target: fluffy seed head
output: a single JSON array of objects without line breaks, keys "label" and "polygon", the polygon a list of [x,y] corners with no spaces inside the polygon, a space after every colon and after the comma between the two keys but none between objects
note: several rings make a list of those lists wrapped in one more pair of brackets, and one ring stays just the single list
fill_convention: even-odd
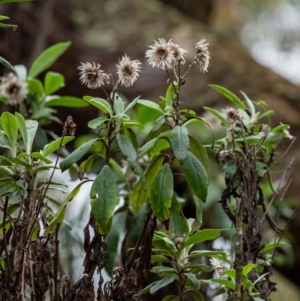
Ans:
[{"label": "fluffy seed head", "polygon": [[165,39],[160,39],[157,41],[155,41],[154,45],[149,46],[150,49],[146,51],[146,57],[148,57],[148,63],[154,67],[160,68],[165,70],[166,69],[171,69],[173,66],[174,56],[174,52],[175,51],[171,50],[170,43],[165,41]]},{"label": "fluffy seed head", "polygon": [[184,64],[185,62],[185,57],[188,51],[184,49],[183,49],[176,44],[171,41],[168,42],[171,51],[173,52],[173,62],[172,60],[173,66],[178,66],[178,63]]},{"label": "fluffy seed head", "polygon": [[22,102],[26,96],[28,92],[26,83],[18,79],[13,73],[9,73],[8,75],[1,78],[0,90],[0,94],[7,98],[9,104],[14,105],[15,105]]},{"label": "fluffy seed head", "polygon": [[217,274],[217,277],[221,277],[223,273],[227,270],[228,270],[228,267],[221,261],[215,258],[210,258],[209,261],[210,261],[210,265],[214,268]]},{"label": "fluffy seed head", "polygon": [[119,61],[120,62],[116,65],[117,69],[117,72],[121,85],[128,87],[132,85],[136,81],[138,76],[139,76],[141,62],[138,60],[130,60],[130,56],[129,58],[126,53]]},{"label": "fluffy seed head", "polygon": [[204,73],[207,72],[207,69],[209,65],[210,55],[209,51],[208,50],[208,44],[205,39],[201,39],[195,46],[197,53],[196,61],[200,68],[200,71]]},{"label": "fluffy seed head", "polygon": [[76,69],[80,70],[79,74],[80,76],[80,81],[89,88],[94,89],[99,88],[104,85],[104,82],[109,83],[109,75],[104,72],[104,71],[100,69],[101,65],[94,62],[88,62],[84,63],[80,63],[82,64]]}]

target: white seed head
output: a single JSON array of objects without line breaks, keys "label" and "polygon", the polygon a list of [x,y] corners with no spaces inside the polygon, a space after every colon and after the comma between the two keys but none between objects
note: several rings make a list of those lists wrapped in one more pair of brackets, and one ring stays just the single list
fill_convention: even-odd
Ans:
[{"label": "white seed head", "polygon": [[222,262],[218,259],[214,258],[210,258],[209,261],[210,261],[210,265],[214,268],[217,274],[217,277],[221,277],[224,271],[228,270],[228,268],[225,263]]},{"label": "white seed head", "polygon": [[0,90],[0,94],[3,96],[7,98],[9,104],[14,105],[15,105],[22,102],[28,93],[27,86],[26,82],[24,82],[18,79],[13,73],[9,73],[8,75],[1,78]]},{"label": "white seed head", "polygon": [[166,42],[165,39],[160,39],[157,41],[155,41],[154,45],[149,46],[150,49],[146,51],[146,57],[148,57],[148,63],[154,67],[160,68],[165,70],[173,68],[174,56],[174,52],[171,48],[170,46],[170,42]]},{"label": "white seed head", "polygon": [[109,83],[110,79],[109,75],[104,72],[104,71],[100,69],[101,65],[97,63],[93,62],[88,62],[84,63],[80,63],[82,64],[76,69],[80,70],[79,74],[80,76],[80,81],[89,88],[94,89],[99,88],[104,85],[104,82]]},{"label": "white seed head", "polygon": [[119,61],[120,62],[116,65],[117,69],[117,72],[121,85],[128,87],[132,85],[136,81],[140,71],[141,67],[140,68],[141,62],[138,60],[130,60],[130,56],[129,58],[126,53]]},{"label": "white seed head", "polygon": [[208,48],[208,44],[205,39],[201,39],[195,46],[197,53],[196,61],[200,68],[200,71],[204,73],[207,72],[208,66],[209,66],[210,54]]},{"label": "white seed head", "polygon": [[170,40],[168,43],[172,52],[173,52],[173,61],[172,61],[174,68],[176,65],[177,67],[179,63],[184,64],[185,64],[186,61],[185,60],[186,55],[188,52],[187,50],[183,49],[178,45],[174,43]]}]

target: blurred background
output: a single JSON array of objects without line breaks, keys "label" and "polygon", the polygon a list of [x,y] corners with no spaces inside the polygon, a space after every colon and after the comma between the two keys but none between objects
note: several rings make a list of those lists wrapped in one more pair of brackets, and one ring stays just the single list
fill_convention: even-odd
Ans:
[{"label": "blurred background", "polygon": [[[202,105],[220,108],[229,105],[224,98],[208,87],[208,83],[221,85],[237,94],[242,90],[254,101],[264,100],[270,109],[275,109],[275,115],[272,119],[272,124],[286,123],[291,125],[291,135],[299,136],[300,132],[300,0],[294,0],[160,0],[89,0],[85,1],[71,0],[43,0],[24,3],[0,3],[0,14],[10,17],[10,23],[19,25],[16,32],[0,28],[0,55],[13,65],[22,64],[28,67],[42,50],[58,42],[71,41],[72,45],[68,50],[51,69],[63,74],[66,79],[66,85],[59,93],[80,97],[84,95],[101,96],[98,91],[87,90],[79,81],[77,68],[80,62],[93,61],[101,63],[104,70],[115,73],[117,60],[126,52],[131,58],[142,60],[142,74],[132,88],[120,91],[130,100],[141,94],[144,99],[154,100],[164,94],[167,86],[165,73],[148,65],[144,56],[147,46],[159,38],[171,39],[189,52],[188,57],[191,62],[194,57],[194,44],[204,38],[210,43],[211,63],[207,74],[202,74],[195,68],[191,73],[182,91],[184,106],[191,108],[202,114]],[[277,262],[275,281],[279,282],[279,293],[276,300],[300,300],[299,288],[300,284],[300,239],[298,234],[300,227],[300,211],[290,223],[286,236],[293,248]],[[293,157],[296,157],[288,177],[292,179],[283,200],[289,206],[283,214],[286,222],[299,201],[300,142],[298,138],[285,157],[281,160],[282,168],[286,169]],[[70,113],[77,124],[77,135],[89,134],[87,123],[90,119],[97,117],[97,112],[91,107],[77,110],[59,107],[59,115],[63,121]],[[215,195],[211,196],[211,204],[216,202],[222,191],[220,187]],[[60,135],[61,125],[51,125]],[[78,255],[70,254],[65,256],[70,261]],[[9,71],[0,65],[0,75]],[[280,151],[286,151],[288,144],[280,146]],[[220,219],[228,218],[220,210]],[[210,219],[209,224],[216,227],[214,220]],[[77,220],[70,214],[70,220]],[[77,260],[76,265],[82,264]]]}]

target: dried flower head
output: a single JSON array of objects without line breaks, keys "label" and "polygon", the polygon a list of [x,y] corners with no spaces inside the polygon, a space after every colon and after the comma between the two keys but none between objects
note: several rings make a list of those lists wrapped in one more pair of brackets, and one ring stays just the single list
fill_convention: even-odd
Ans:
[{"label": "dried flower head", "polygon": [[217,276],[217,277],[221,277],[223,273],[227,270],[228,270],[228,266],[227,268],[226,264],[215,258],[210,258],[209,261],[210,261],[210,265],[215,269]]},{"label": "dried flower head", "polygon": [[117,73],[122,86],[128,87],[132,85],[136,81],[138,76],[139,76],[141,62],[138,60],[130,60],[130,56],[129,58],[126,53],[121,59],[117,65]]},{"label": "dried flower head", "polygon": [[227,108],[222,110],[225,115],[227,120],[230,125],[235,125],[236,123],[237,122],[241,120],[241,114],[240,110],[232,108]]},{"label": "dried flower head", "polygon": [[205,39],[202,39],[202,40],[197,43],[196,43],[195,47],[197,51],[197,54],[196,61],[200,68],[200,71],[204,73],[205,72],[207,72],[208,65],[209,67],[210,54],[208,50],[208,44]]},{"label": "dried flower head", "polygon": [[148,63],[154,67],[160,68],[165,70],[166,69],[170,69],[173,67],[174,57],[174,52],[171,48],[170,46],[170,42],[166,42],[165,39],[159,39],[157,42],[156,40],[154,45],[149,46],[150,49],[146,51],[146,57],[148,57]]},{"label": "dried flower head", "polygon": [[26,83],[18,79],[13,73],[9,73],[8,75],[1,78],[0,90],[0,94],[5,97],[7,98],[9,104],[14,105],[15,105],[22,102],[26,96],[28,92]]},{"label": "dried flower head", "polygon": [[83,84],[87,85],[88,88],[94,89],[99,88],[104,85],[104,82],[109,83],[109,75],[104,72],[104,71],[100,69],[101,65],[94,62],[88,62],[84,63],[80,63],[82,64],[76,69],[80,70],[79,74],[80,76],[80,80]]},{"label": "dried flower head", "polygon": [[187,50],[183,49],[176,44],[171,41],[168,42],[170,48],[173,53],[173,61],[172,59],[173,66],[178,66],[179,63],[183,64],[185,63],[185,59],[186,55],[188,52]]}]

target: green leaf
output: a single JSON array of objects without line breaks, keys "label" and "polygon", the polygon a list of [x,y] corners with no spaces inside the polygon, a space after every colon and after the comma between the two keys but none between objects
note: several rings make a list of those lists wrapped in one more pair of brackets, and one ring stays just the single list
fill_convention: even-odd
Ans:
[{"label": "green leaf", "polygon": [[231,266],[232,264],[232,263],[228,258],[227,260],[227,255],[225,252],[219,251],[213,251],[202,250],[198,251],[192,251],[191,255],[188,256],[188,258],[194,258],[203,257],[203,256],[215,258],[221,260],[230,264]]},{"label": "green leaf", "polygon": [[254,107],[253,103],[243,91],[240,91],[241,93],[244,97],[250,111],[251,115],[251,119],[254,118],[256,112],[255,109],[255,105]]},{"label": "green leaf", "polygon": [[273,243],[266,244],[260,252],[262,253],[273,252],[274,249],[280,247],[290,247],[290,245],[286,243],[282,242],[276,243],[277,242]]},{"label": "green leaf", "polygon": [[38,122],[34,120],[25,120],[23,116],[17,112],[15,114],[18,121],[19,127],[20,132],[25,146],[26,153],[30,154],[31,149],[36,133],[38,126]]},{"label": "green leaf", "polygon": [[95,129],[103,124],[107,121],[110,120],[106,117],[99,117],[97,118],[92,120],[88,122],[88,127],[92,129]]},{"label": "green leaf", "polygon": [[167,295],[169,296],[165,296],[161,301],[175,301],[180,299],[176,296],[174,295],[173,295]]},{"label": "green leaf", "polygon": [[210,168],[210,163],[207,152],[206,148],[204,147],[196,137],[192,136],[189,135],[189,145],[190,151],[203,165],[206,171],[207,170]]},{"label": "green leaf", "polygon": [[144,127],[140,122],[133,120],[124,120],[123,123],[124,128],[128,128],[135,127],[144,128]]},{"label": "green leaf", "polygon": [[[16,30],[18,26],[13,24],[8,24],[0,23],[0,28],[12,28],[14,32],[15,30],[16,32]],[[6,1],[4,2],[8,2],[8,0],[2,0],[1,2]]]},{"label": "green leaf", "polygon": [[252,263],[248,263],[247,265],[243,267],[242,274],[244,275],[248,275],[256,266],[256,264]]},{"label": "green leaf", "polygon": [[27,76],[27,70],[25,66],[23,65],[15,65],[14,68],[16,72],[17,76],[20,80],[25,81]]},{"label": "green leaf", "polygon": [[165,163],[163,167],[159,171],[153,181],[150,191],[150,197],[152,209],[154,214],[160,222],[164,221],[168,219],[170,215],[169,210],[171,206],[173,193],[173,177],[172,172],[168,163]]},{"label": "green leaf", "polygon": [[165,115],[161,115],[163,116],[158,117],[154,123],[152,130],[152,131],[156,131],[165,123],[166,119]]},{"label": "green leaf", "polygon": [[63,75],[59,73],[50,71],[46,73],[45,80],[45,84],[44,82],[45,92],[48,95],[54,94],[53,93],[58,90],[62,87],[64,86],[64,82],[65,80]]},{"label": "green leaf", "polygon": [[108,261],[105,267],[105,269],[110,276],[112,276],[112,273],[115,266],[115,260],[117,255],[118,249],[120,242],[120,238],[124,232],[127,213],[125,212],[121,212],[116,214],[113,218],[111,230],[105,239],[105,242],[107,246],[107,252],[109,255]]},{"label": "green leaf", "polygon": [[139,95],[138,97],[137,97],[131,102],[130,102],[124,111],[124,113],[125,113],[135,106],[137,102],[140,97]]},{"label": "green leaf", "polygon": [[16,72],[16,71],[14,67],[6,60],[2,57],[0,55],[0,63],[4,66],[8,68],[14,72],[15,74]]},{"label": "green leaf", "polygon": [[189,292],[193,295],[194,301],[205,301],[205,300],[202,294],[197,290],[188,290],[185,292]]},{"label": "green leaf", "polygon": [[47,158],[40,153],[38,152],[33,152],[32,155],[33,158],[39,160],[40,160],[46,163],[46,164],[50,164],[53,162]]},{"label": "green leaf", "polygon": [[62,147],[66,144],[74,139],[74,136],[66,136],[57,139],[46,145],[45,146],[42,152],[43,156],[47,157],[47,156],[51,154],[57,150],[61,147]]},{"label": "green leaf", "polygon": [[49,107],[53,106],[66,107],[71,107],[76,108],[87,107],[88,105],[87,103],[80,98],[75,97],[71,96],[64,96],[52,95],[54,96],[50,96],[46,97],[46,101],[45,105]]},{"label": "green leaf", "polygon": [[206,283],[204,284],[212,282],[220,284],[225,286],[234,291],[235,287],[235,285],[232,281],[219,278],[213,278],[209,280],[201,280],[201,283]]},{"label": "green leaf", "polygon": [[186,247],[190,245],[194,245],[201,242],[216,239],[214,238],[219,237],[221,233],[224,229],[205,229],[203,230],[199,230],[192,235],[188,237],[183,246],[184,247]]},{"label": "green leaf", "polygon": [[234,94],[225,88],[221,86],[217,85],[208,85],[211,87],[221,94],[234,103],[241,109],[245,110],[247,108],[245,104]]},{"label": "green leaf", "polygon": [[142,295],[147,293],[147,292],[158,284],[160,287],[153,292],[152,290],[151,294],[155,292],[161,288],[175,281],[175,278],[171,277],[167,277],[161,280],[157,281],[156,281],[150,284],[138,293],[140,294],[138,295]]},{"label": "green leaf", "polygon": [[186,219],[183,214],[181,207],[177,199],[173,196],[172,200],[171,209],[171,228],[173,231],[175,237],[183,237],[188,236],[189,232],[189,228],[188,223]]},{"label": "green leaf", "polygon": [[113,115],[112,113],[112,109],[110,104],[104,99],[100,98],[92,98],[89,96],[84,96],[83,99],[88,103],[91,105],[92,105],[100,110],[105,113],[110,113],[108,114]]},{"label": "green leaf", "polygon": [[66,208],[67,204],[73,200],[77,195],[80,190],[81,186],[91,180],[86,180],[81,182],[69,193],[69,194],[60,206],[59,210],[57,212],[53,217],[50,222],[47,228],[45,229],[44,234],[45,235],[49,234],[50,232],[54,232],[56,228],[57,225],[61,225],[63,223],[65,215]]},{"label": "green leaf", "polygon": [[185,126],[178,126],[177,124],[171,132],[171,138],[170,136],[172,149],[174,153],[176,158],[180,161],[184,160],[187,155],[188,151],[189,144],[188,131]]},{"label": "green leaf", "polygon": [[155,138],[149,141],[141,147],[137,154],[137,157],[140,157],[146,153],[154,146],[156,142],[159,138],[157,138],[159,137]]},{"label": "green leaf", "polygon": [[187,155],[183,161],[183,165],[184,173],[186,180],[190,186],[193,190],[196,196],[198,197],[204,202],[206,201],[208,182],[208,177],[204,167],[202,164],[192,153],[188,152]]},{"label": "green leaf", "polygon": [[83,144],[79,147],[73,151],[73,152],[60,162],[60,167],[62,171],[62,172],[66,170],[73,164],[80,160],[94,144],[95,142],[99,140],[99,138],[95,138]]},{"label": "green leaf", "polygon": [[137,102],[140,104],[155,110],[163,114],[165,113],[163,111],[157,103],[147,100],[139,99],[138,100]]},{"label": "green leaf", "polygon": [[16,146],[18,134],[18,122],[16,117],[10,113],[8,112],[3,112],[1,116],[1,125],[10,143],[12,151],[12,157],[15,157],[16,155]]},{"label": "green leaf", "polygon": [[178,83],[173,83],[175,84],[172,84],[168,87],[166,95],[166,106],[172,106],[173,102],[173,100],[176,96],[177,95],[176,92],[178,92],[179,88],[179,87]]},{"label": "green leaf", "polygon": [[152,159],[147,168],[145,172],[146,182],[146,190],[143,186],[141,180],[138,181],[134,186],[131,195],[131,202],[133,207],[135,211],[139,211],[140,209],[150,196],[150,189],[152,185],[153,180],[156,176],[161,167],[164,160],[164,157],[160,156],[157,156]]},{"label": "green leaf", "polygon": [[200,286],[200,282],[197,278],[195,274],[191,273],[185,273],[183,274],[187,277],[184,288],[187,289],[199,290]]},{"label": "green leaf", "polygon": [[267,117],[274,115],[274,111],[272,110],[268,110],[270,111],[267,111],[260,115],[259,116],[257,119],[258,120],[262,118]]},{"label": "green leaf", "polygon": [[27,78],[26,81],[28,90],[28,94],[32,97],[33,97],[35,101],[40,101],[40,100],[44,93],[44,89],[42,84],[40,80],[36,79],[31,79]]},{"label": "green leaf", "polygon": [[117,138],[118,144],[123,154],[127,157],[129,161],[135,161],[137,158],[137,154],[130,139],[126,136],[124,135],[119,133],[118,135],[117,133]]},{"label": "green leaf", "polygon": [[169,263],[172,261],[165,256],[161,255],[152,255],[151,258],[151,262],[156,262],[165,263]]},{"label": "green leaf", "polygon": [[203,108],[208,112],[212,114],[220,120],[223,126],[227,127],[228,125],[228,123],[225,117],[220,113],[214,109],[207,107],[204,106]]},{"label": "green leaf", "polygon": [[96,221],[98,228],[98,230],[101,235],[105,235],[109,233],[111,226],[111,221],[113,214],[115,208],[118,203],[118,199],[117,188],[115,181],[114,176],[109,166],[105,165],[95,179],[90,191],[91,203],[91,211]]},{"label": "green leaf", "polygon": [[115,110],[116,115],[124,113],[124,103],[120,95],[116,94],[115,96],[114,103],[114,112]]},{"label": "green leaf", "polygon": [[44,71],[52,65],[63,53],[67,50],[71,43],[69,42],[64,42],[62,43],[58,43],[43,51],[35,60],[30,68],[28,76],[33,78],[37,77],[40,73]]}]

